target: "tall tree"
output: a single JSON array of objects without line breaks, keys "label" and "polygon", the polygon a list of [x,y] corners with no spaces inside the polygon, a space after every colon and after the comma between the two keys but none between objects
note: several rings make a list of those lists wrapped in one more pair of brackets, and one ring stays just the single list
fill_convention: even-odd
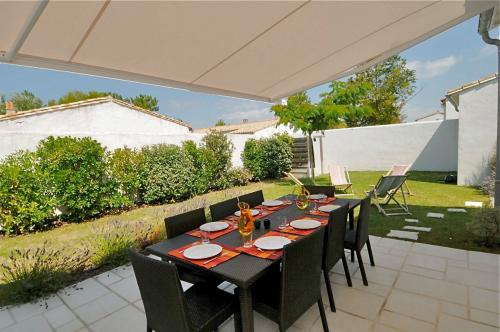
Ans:
[{"label": "tall tree", "polygon": [[15,107],[17,111],[25,111],[38,108],[43,107],[43,103],[41,99],[36,96],[31,92],[26,90],[21,91],[23,92],[16,93],[12,95],[11,100],[14,104]]},{"label": "tall tree", "polygon": [[159,112],[158,99],[150,95],[139,94],[138,96],[131,98],[128,99],[128,101],[136,106],[156,112]]},{"label": "tall tree", "polygon": [[215,123],[215,126],[225,126],[226,124],[224,120],[220,119]]},{"label": "tall tree", "polygon": [[5,102],[6,102],[5,98],[3,94],[0,94],[0,115],[4,115],[6,113],[5,106]]},{"label": "tall tree", "polygon": [[392,56],[381,63],[371,67],[365,71],[355,75],[355,77],[348,80],[347,84],[356,86],[365,85],[370,87],[367,92],[362,102],[366,105],[371,107],[373,111],[366,119],[362,119],[361,125],[372,125],[398,123],[403,120],[401,110],[409,98],[414,94],[415,90],[416,74],[414,70],[407,68],[405,59],[399,56]]}]

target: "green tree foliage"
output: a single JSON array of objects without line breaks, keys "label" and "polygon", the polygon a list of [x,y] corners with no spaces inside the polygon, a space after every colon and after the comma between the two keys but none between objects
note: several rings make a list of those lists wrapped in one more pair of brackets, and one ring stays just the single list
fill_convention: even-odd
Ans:
[{"label": "green tree foliage", "polygon": [[220,119],[215,123],[215,126],[225,126],[226,124],[226,122],[224,120]]},{"label": "green tree foliage", "polygon": [[212,131],[202,138],[202,145],[205,168],[209,181],[209,189],[223,189],[231,186],[227,178],[227,173],[231,166],[231,160],[233,149],[234,148],[230,140],[223,133],[216,131]]},{"label": "green tree foliage", "polygon": [[77,221],[96,216],[110,208],[119,207],[121,201],[116,189],[116,182],[111,179],[107,173],[105,148],[98,142],[88,137],[84,138],[60,137],[49,137],[40,142],[36,152],[41,170],[47,175],[47,193],[56,200],[56,205],[61,212],[63,220]]},{"label": "green tree foliage", "polygon": [[140,193],[141,177],[141,173],[143,165],[143,156],[140,150],[131,149],[127,147],[114,150],[110,155],[108,159],[108,168],[111,176],[115,181],[122,200],[121,205],[125,207],[133,206],[141,201]]},{"label": "green tree foliage", "polygon": [[252,139],[246,141],[242,155],[243,163],[246,168],[252,173],[253,179],[258,180],[262,180],[268,178],[281,178],[284,172],[290,171],[293,157],[292,149],[293,141],[289,135],[285,134],[277,134],[270,138]]},{"label": "green tree foliage", "polygon": [[12,95],[11,100],[14,104],[17,111],[25,111],[39,108],[43,107],[43,103],[41,99],[36,96],[31,92],[26,90],[21,91],[23,92],[16,93]]},{"label": "green tree foliage", "polygon": [[6,112],[5,105],[6,99],[5,101],[5,96],[1,94],[0,95],[0,115],[4,115]]},{"label": "green tree foliage", "polygon": [[158,99],[152,96],[148,95],[141,94],[135,97],[129,98],[123,97],[122,95],[112,92],[106,92],[96,91],[92,90],[87,92],[83,92],[78,90],[74,90],[67,93],[58,99],[56,100],[49,100],[48,105],[50,106],[69,103],[85,100],[109,96],[113,97],[115,99],[121,100],[142,108],[157,112],[159,109],[158,103]]},{"label": "green tree foliage", "polygon": [[366,118],[361,121],[362,125],[373,125],[398,123],[403,120],[401,113],[402,108],[410,97],[414,94],[415,90],[416,75],[415,71],[406,67],[406,60],[399,56],[392,56],[381,63],[371,67],[365,71],[355,75],[355,77],[348,80],[347,84],[354,86],[364,86],[369,87],[366,91],[366,95],[362,96],[362,104],[371,107],[372,111]]}]

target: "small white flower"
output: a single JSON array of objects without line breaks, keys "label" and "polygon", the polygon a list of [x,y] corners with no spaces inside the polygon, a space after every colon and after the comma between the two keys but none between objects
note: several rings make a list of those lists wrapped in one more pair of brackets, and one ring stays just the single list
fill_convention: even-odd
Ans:
[{"label": "small white flower", "polygon": [[53,212],[55,216],[59,216],[63,213],[62,212],[59,208],[54,208],[54,212]]}]

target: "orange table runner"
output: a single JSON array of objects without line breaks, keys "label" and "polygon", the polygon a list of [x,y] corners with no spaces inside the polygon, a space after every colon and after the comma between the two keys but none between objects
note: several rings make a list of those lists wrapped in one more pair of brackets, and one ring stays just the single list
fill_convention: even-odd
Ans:
[{"label": "orange table runner", "polygon": [[[229,227],[223,230],[214,232],[209,232],[209,239],[211,239],[212,240],[229,233],[237,229],[237,226],[232,223],[229,223]],[[201,238],[201,233],[200,229],[195,229],[185,233],[188,235],[196,237]]]},{"label": "orange table runner", "polygon": [[189,262],[204,268],[210,269],[226,261],[231,259],[240,254],[240,253],[230,246],[219,244],[223,249],[221,253],[218,256],[205,259],[197,260],[190,259],[186,258],[183,254],[184,250],[185,250],[194,245],[200,244],[199,242],[195,242],[173,250],[169,251],[168,254],[172,256]]},{"label": "orange table runner", "polygon": [[[275,231],[282,233],[286,233],[300,235],[305,236],[310,234],[316,230],[318,228],[307,230],[296,229],[291,226],[289,226],[283,229],[276,228]],[[297,220],[304,219],[306,219],[315,220],[319,222],[324,226],[328,224],[328,219],[322,219],[316,218],[304,217]]]},{"label": "orange table runner", "polygon": [[[242,246],[235,248],[239,251],[256,257],[267,259],[274,260],[280,259],[282,255],[282,250],[262,250],[253,245],[253,246],[249,248],[245,248]],[[300,237],[297,235],[288,234],[272,231],[270,231],[261,237],[274,236],[279,236],[286,237],[293,241]]]}]

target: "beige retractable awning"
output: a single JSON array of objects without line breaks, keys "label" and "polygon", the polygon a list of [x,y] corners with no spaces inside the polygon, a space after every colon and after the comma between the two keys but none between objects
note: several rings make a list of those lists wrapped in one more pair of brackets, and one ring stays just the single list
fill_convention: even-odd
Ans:
[{"label": "beige retractable awning", "polygon": [[42,1],[33,2],[15,1],[0,2],[0,61],[22,65],[95,75],[224,95],[267,101],[275,100],[360,70],[494,6],[497,1],[466,0],[442,1],[224,1],[220,2],[202,1],[159,2],[155,1]]}]

